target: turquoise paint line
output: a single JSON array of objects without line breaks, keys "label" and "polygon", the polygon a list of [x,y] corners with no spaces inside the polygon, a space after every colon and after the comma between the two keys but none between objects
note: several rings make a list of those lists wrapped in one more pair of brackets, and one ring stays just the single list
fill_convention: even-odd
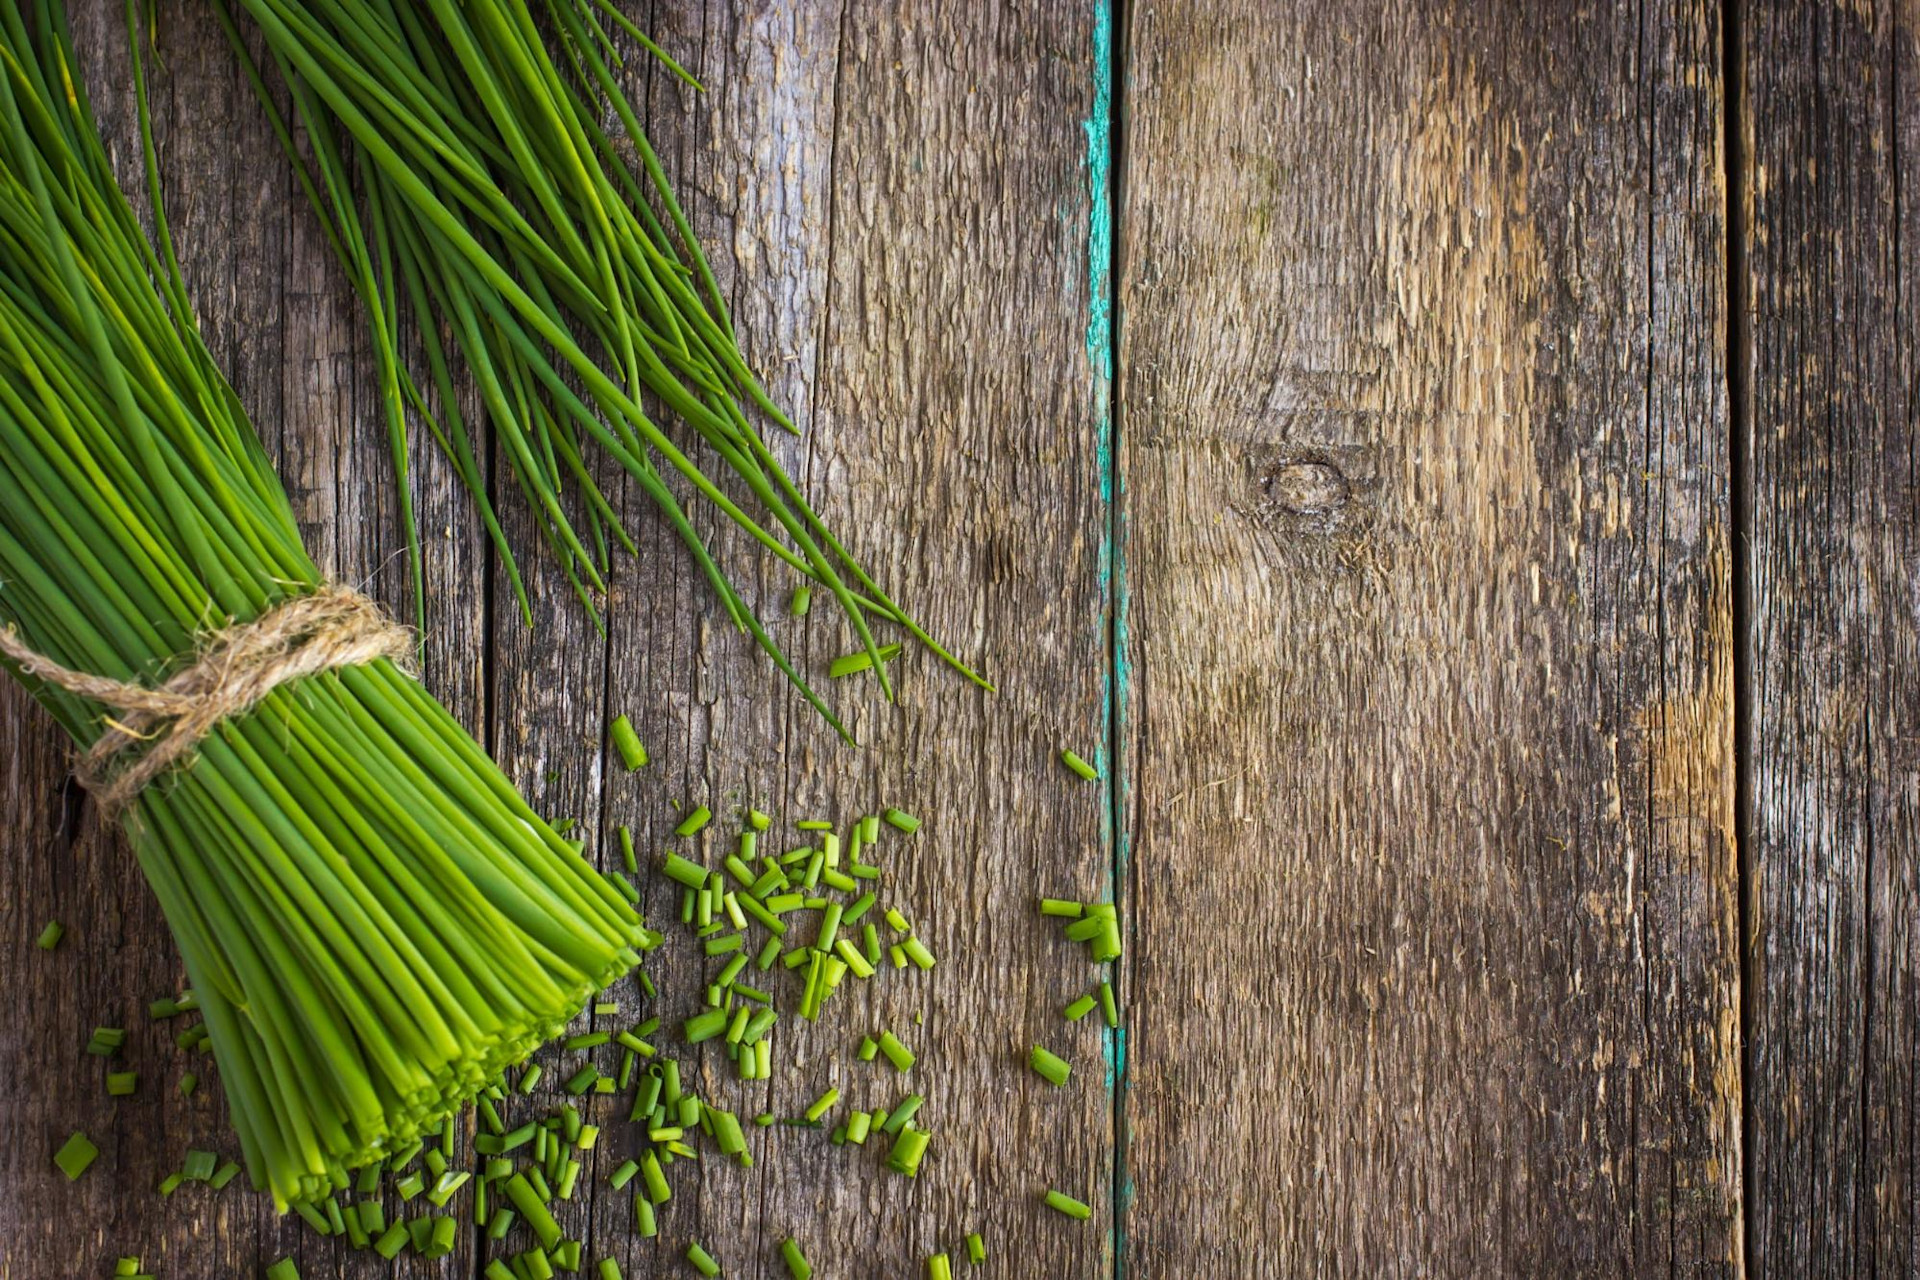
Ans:
[{"label": "turquoise paint line", "polygon": [[1093,36],[1094,96],[1091,111],[1084,125],[1086,137],[1086,165],[1089,194],[1088,264],[1089,314],[1086,339],[1088,356],[1100,378],[1112,378],[1110,271],[1112,258],[1111,161],[1112,65],[1112,16],[1110,0],[1096,0]]}]

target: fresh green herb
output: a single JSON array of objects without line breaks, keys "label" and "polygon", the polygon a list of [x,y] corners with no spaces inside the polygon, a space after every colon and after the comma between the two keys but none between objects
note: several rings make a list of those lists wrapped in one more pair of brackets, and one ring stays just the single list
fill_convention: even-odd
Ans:
[{"label": "fresh green herb", "polygon": [[712,815],[707,806],[701,805],[692,810],[675,829],[675,835],[682,837],[692,836],[704,828],[710,822]]},{"label": "fresh green herb", "polygon": [[688,1260],[702,1276],[709,1277],[718,1276],[722,1270],[714,1258],[695,1240],[689,1243],[686,1254]]},{"label": "fresh green herb", "polygon": [[627,770],[632,773],[648,763],[648,755],[629,719],[624,713],[614,719],[609,726],[610,739]]},{"label": "fresh green herb", "polygon": [[1051,1084],[1057,1087],[1065,1084],[1071,1073],[1071,1064],[1060,1058],[1041,1046],[1036,1045],[1031,1049],[1030,1064],[1033,1069]]},{"label": "fresh green herb", "polygon": [[977,1232],[967,1234],[966,1245],[969,1261],[973,1265],[982,1264],[986,1258],[986,1250],[982,1236]]},{"label": "fresh green herb", "polygon": [[109,1072],[106,1076],[106,1087],[108,1095],[118,1097],[132,1096],[136,1091],[139,1079],[137,1072]]},{"label": "fresh green herb", "polygon": [[1095,1008],[1097,1001],[1095,994],[1086,994],[1072,1002],[1063,1009],[1063,1015],[1067,1021],[1079,1021]]},{"label": "fresh green herb", "polygon": [[77,1180],[95,1160],[99,1154],[98,1149],[83,1132],[75,1131],[54,1155],[54,1162],[70,1181]]},{"label": "fresh green herb", "polygon": [[1085,1220],[1091,1217],[1091,1209],[1087,1204],[1056,1190],[1047,1190],[1045,1200],[1047,1205],[1068,1217],[1078,1220]]},{"label": "fresh green herb", "polygon": [[952,1276],[949,1255],[941,1252],[930,1256],[927,1261],[928,1267],[928,1280],[952,1280]]},{"label": "fresh green herb", "polygon": [[1108,1028],[1118,1028],[1120,1024],[1116,998],[1110,981],[1103,981],[1099,989],[1100,999],[1104,1019]]},{"label": "fresh green herb", "polygon": [[1070,770],[1083,780],[1096,780],[1099,775],[1097,769],[1071,750],[1062,749],[1059,754],[1060,761]]},{"label": "fresh green herb", "polygon": [[65,928],[58,920],[50,920],[36,938],[36,946],[43,951],[52,951],[57,947],[65,933]]}]

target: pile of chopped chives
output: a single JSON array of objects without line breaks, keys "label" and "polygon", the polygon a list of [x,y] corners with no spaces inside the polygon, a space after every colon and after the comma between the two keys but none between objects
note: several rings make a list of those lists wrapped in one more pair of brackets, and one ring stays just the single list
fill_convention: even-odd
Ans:
[{"label": "pile of chopped chives", "polygon": [[[411,4],[325,0],[238,0],[257,23],[312,148],[301,150],[222,1],[216,0],[223,24],[366,311],[380,372],[388,435],[416,585],[420,550],[404,478],[409,413],[426,425],[475,499],[529,621],[532,617],[514,558],[489,499],[478,436],[461,413],[451,376],[462,363],[477,381],[491,426],[541,534],[585,608],[604,590],[612,548],[634,549],[627,528],[593,475],[594,454],[604,455],[641,486],[682,540],[728,612],[843,736],[847,732],[784,655],[716,561],[666,477],[676,476],[806,580],[830,590],[852,624],[862,652],[833,665],[832,676],[872,668],[890,698],[886,663],[900,648],[875,642],[868,619],[893,623],[981,685],[896,605],[823,523],[763,439],[754,416],[794,430],[748,368],[714,277],[617,76],[623,56],[601,13],[683,79],[699,85],[604,0],[548,0],[538,21],[525,0],[440,0]],[[399,312],[417,316],[438,416],[401,360]],[[684,430],[672,434],[643,405],[659,403]],[[566,509],[575,500],[586,522],[584,537]],[[751,496],[744,508],[713,477]]]},{"label": "pile of chopped chives", "polygon": [[[285,1202],[313,1201],[350,1182],[351,1172],[430,1132],[501,1070],[558,1031],[589,996],[632,966],[643,930],[624,898],[536,816],[451,715],[389,662],[378,661],[285,685],[203,739],[196,760],[145,789],[124,815],[134,852],[168,919],[206,1019],[183,1047],[210,1036],[250,1177]],[[0,620],[35,651],[67,667],[125,682],[163,679],[207,631],[250,619],[321,582],[258,438],[196,332],[156,199],[157,254],[115,184],[56,4],[0,7],[0,463]],[[102,709],[9,667],[84,749],[102,730]],[[92,1145],[76,1135],[58,1162],[73,1177],[92,1159]],[[88,1048],[111,1057],[122,1041],[104,1028]]]}]

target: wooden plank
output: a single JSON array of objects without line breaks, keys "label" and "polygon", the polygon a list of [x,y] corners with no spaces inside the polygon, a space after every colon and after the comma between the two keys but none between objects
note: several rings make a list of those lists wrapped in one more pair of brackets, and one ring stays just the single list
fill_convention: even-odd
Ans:
[{"label": "wooden plank", "polygon": [[1121,432],[1137,707],[1134,872],[1131,1270],[1147,1275],[1734,1273],[1740,1268],[1738,971],[1721,160],[1720,34],[1712,5],[1295,5],[1142,2],[1132,7],[1123,202]]},{"label": "wooden plank", "polygon": [[[829,521],[933,630],[1002,678],[1002,694],[988,699],[918,655],[901,664],[902,704],[886,709],[858,685],[828,691],[870,749],[849,752],[724,620],[635,491],[626,496],[644,540],[638,565],[622,566],[612,616],[609,707],[633,714],[655,758],[643,775],[607,777],[607,820],[631,822],[644,850],[666,847],[677,801],[704,803],[733,823],[747,803],[776,814],[779,849],[797,845],[796,818],[852,816],[892,802],[922,814],[923,832],[883,844],[892,901],[917,922],[942,961],[932,975],[883,973],[871,989],[844,994],[815,1027],[782,1019],[771,1085],[743,1087],[711,1052],[698,1078],[725,1106],[794,1115],[831,1082],[848,1108],[890,1106],[906,1088],[925,1093],[935,1149],[914,1183],[882,1170],[883,1147],[833,1149],[823,1135],[778,1128],[757,1137],[751,1173],[709,1161],[697,1181],[679,1168],[658,1244],[632,1239],[624,1197],[602,1197],[593,1231],[632,1274],[671,1273],[688,1236],[713,1244],[731,1273],[778,1275],[777,1245],[792,1233],[823,1274],[909,1274],[977,1228],[1007,1265],[1031,1274],[1091,1275],[1112,1265],[1103,1219],[1077,1228],[1040,1208],[1043,1171],[1098,1205],[1109,1200],[1110,1120],[1090,1033],[1061,1038],[1056,1010],[1089,978],[1030,917],[1038,892],[1095,892],[1105,860],[1098,796],[1066,790],[1048,757],[1056,740],[1095,741],[1104,699],[1098,389],[1084,355],[1088,205],[1081,132],[1094,88],[1090,14],[1078,5],[963,14],[938,6],[808,3],[757,7],[663,5],[652,15],[656,35],[709,86],[700,100],[653,74],[651,124],[730,299],[748,353],[808,435],[777,446]],[[803,623],[779,621],[774,632],[813,679],[854,643],[828,603]],[[766,618],[780,619],[791,582],[724,529],[713,538]],[[1077,1049],[1087,1088],[1047,1097],[1020,1064],[1029,1042],[1043,1035]],[[678,937],[658,960],[668,1027],[692,1011],[700,963]],[[861,1033],[893,1026],[921,1056],[905,1080],[850,1056]],[[673,920],[678,898],[650,882],[650,918]],[[735,825],[694,846],[715,858]],[[622,1159],[633,1138],[622,1133],[601,1163]],[[790,1002],[794,978],[776,969],[772,985]]]},{"label": "wooden plank", "polygon": [[1747,747],[1751,757],[1751,1249],[1756,1274],[1813,1277],[1912,1273],[1920,1264],[1915,1212],[1920,1119],[1914,1067],[1920,1039],[1916,873],[1920,871],[1920,660],[1914,633],[1920,589],[1920,474],[1915,471],[1920,360],[1912,319],[1920,305],[1920,207],[1906,173],[1920,157],[1920,8],[1911,3],[1853,4],[1751,4],[1740,63],[1744,74],[1752,381],[1747,501],[1751,524],[1752,712]]}]

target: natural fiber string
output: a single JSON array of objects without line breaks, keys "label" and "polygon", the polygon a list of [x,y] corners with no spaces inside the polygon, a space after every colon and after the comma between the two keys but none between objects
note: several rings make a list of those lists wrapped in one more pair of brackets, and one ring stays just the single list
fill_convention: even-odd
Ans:
[{"label": "natural fiber string", "polygon": [[[326,670],[369,663],[384,657],[405,665],[413,650],[412,632],[387,618],[370,598],[349,588],[328,584],[309,594],[287,599],[251,621],[231,626],[208,637],[194,662],[155,688],[68,669],[27,647],[11,627],[0,629],[0,652],[27,674],[121,713],[78,760],[74,772],[108,814],[117,813],[157,776],[187,757],[221,721],[244,714],[278,686]],[[116,756],[134,744],[152,742],[133,764],[118,771],[110,768]]]}]

